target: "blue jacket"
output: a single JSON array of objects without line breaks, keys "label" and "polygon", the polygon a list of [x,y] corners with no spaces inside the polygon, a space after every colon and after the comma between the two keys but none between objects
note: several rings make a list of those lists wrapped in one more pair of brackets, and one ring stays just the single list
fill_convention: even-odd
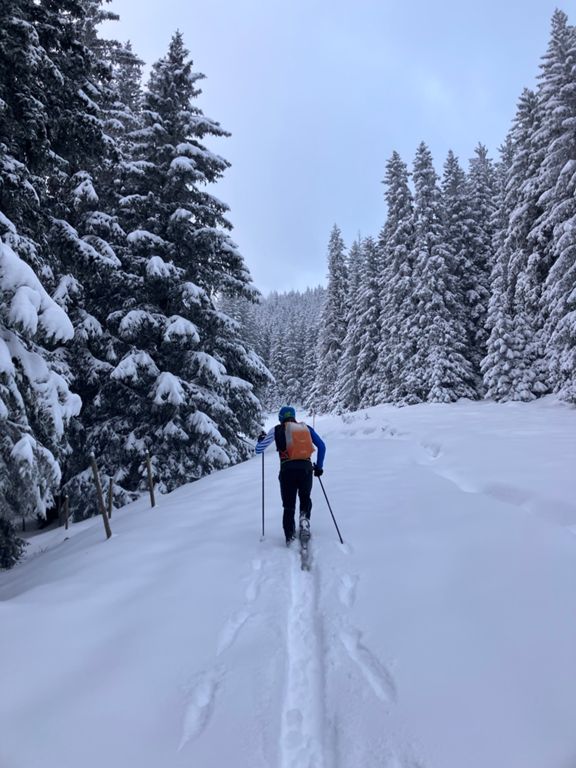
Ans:
[{"label": "blue jacket", "polygon": [[[326,445],[313,428],[308,425],[306,425],[310,433],[313,444],[316,446],[318,455],[315,464],[322,469],[326,451]],[[263,439],[258,441],[255,448],[256,454],[262,454],[266,449],[270,445],[274,442],[275,431],[275,427],[272,427]]]}]

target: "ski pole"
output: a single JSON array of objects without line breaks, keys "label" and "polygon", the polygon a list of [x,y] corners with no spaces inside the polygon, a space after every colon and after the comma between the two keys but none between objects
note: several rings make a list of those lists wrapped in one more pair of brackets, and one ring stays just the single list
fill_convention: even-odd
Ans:
[{"label": "ski pole", "polygon": [[262,453],[262,540],[264,539],[265,533],[265,506],[264,483],[264,453]]},{"label": "ski pole", "polygon": [[319,481],[327,503],[329,509],[335,526],[340,540],[340,544],[344,544],[340,531],[335,518],[324,487],[322,481],[320,477],[317,477]]}]

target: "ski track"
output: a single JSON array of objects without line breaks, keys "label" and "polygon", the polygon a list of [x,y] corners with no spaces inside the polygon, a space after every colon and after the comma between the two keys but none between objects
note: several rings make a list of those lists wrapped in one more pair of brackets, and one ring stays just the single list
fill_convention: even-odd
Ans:
[{"label": "ski track", "polygon": [[317,602],[317,589],[314,571],[301,571],[299,558],[292,557],[290,602],[288,610],[287,631],[287,659],[285,692],[281,720],[281,736],[280,745],[281,768],[325,768],[324,751],[323,672],[320,649],[321,626],[316,614]]}]

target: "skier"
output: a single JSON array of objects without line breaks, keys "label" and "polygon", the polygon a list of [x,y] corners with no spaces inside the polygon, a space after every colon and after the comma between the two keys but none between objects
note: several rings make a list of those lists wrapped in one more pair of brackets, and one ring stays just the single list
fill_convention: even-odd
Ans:
[{"label": "skier", "polygon": [[[295,539],[295,511],[297,494],[300,502],[300,538],[306,541],[310,536],[310,516],[312,504],[310,496],[312,488],[313,476],[320,477],[323,473],[323,468],[326,446],[314,429],[306,424],[297,422],[295,409],[291,406],[283,406],[278,413],[279,424],[270,429],[268,433],[261,432],[255,450],[260,455],[274,440],[280,459],[280,469],[279,478],[283,510],[283,526],[287,546]],[[312,465],[311,458],[315,445],[318,450],[317,462]]]}]

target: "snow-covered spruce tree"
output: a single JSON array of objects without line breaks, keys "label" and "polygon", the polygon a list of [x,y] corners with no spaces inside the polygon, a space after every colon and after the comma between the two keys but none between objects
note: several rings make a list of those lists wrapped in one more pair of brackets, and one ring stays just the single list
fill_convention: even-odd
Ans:
[{"label": "snow-covered spruce tree", "polygon": [[358,317],[357,321],[358,349],[356,373],[360,407],[368,407],[374,405],[379,400],[380,386],[380,377],[378,367],[378,348],[380,337],[380,317],[381,311],[380,288],[380,281],[382,262],[380,249],[373,237],[367,237],[361,242],[362,258],[359,285],[357,293],[357,309]]},{"label": "snow-covered spruce tree", "polygon": [[[73,333],[72,325],[62,309],[50,298],[30,266],[20,259],[13,249],[0,239],[0,393],[0,520],[11,522],[45,515],[47,510],[54,502],[54,495],[60,483],[61,473],[58,460],[66,449],[64,430],[67,422],[80,411],[80,398],[71,392],[48,345],[70,339]],[[10,537],[10,527],[4,523],[0,529],[0,550],[11,547],[2,537]],[[1,220],[4,227],[12,228],[9,221],[2,213]],[[16,237],[15,227],[10,233]]]},{"label": "snow-covered spruce tree", "polygon": [[46,291],[53,283],[53,261],[46,250],[46,234],[49,224],[46,208],[47,184],[56,166],[50,143],[51,94],[61,84],[61,74],[42,40],[42,23],[49,11],[25,0],[13,0],[4,5],[0,36],[0,518],[0,546],[3,567],[10,565],[21,549],[12,540],[11,521],[44,515],[53,504],[61,474],[59,462],[68,450],[64,427],[80,407],[79,398],[70,393],[65,371],[54,345],[71,337],[73,330],[69,320]]},{"label": "snow-covered spruce tree", "polygon": [[511,389],[512,381],[511,372],[514,368],[514,345],[512,327],[512,319],[508,294],[508,280],[509,254],[505,244],[510,215],[513,204],[508,193],[507,183],[514,154],[514,144],[511,131],[500,149],[501,159],[497,166],[497,212],[493,245],[495,254],[490,280],[490,295],[486,323],[486,329],[488,334],[487,353],[481,364],[485,396],[496,399],[506,399]]},{"label": "snow-covered spruce tree", "polygon": [[494,259],[493,247],[494,225],[496,210],[496,182],[494,165],[485,146],[480,144],[476,147],[474,157],[469,161],[468,178],[469,231],[470,235],[469,264],[464,279],[464,289],[466,326],[470,347],[469,355],[475,370],[479,372],[482,359],[486,353],[486,316],[490,292],[490,275]]},{"label": "snow-covered spruce tree", "polygon": [[[73,449],[63,466],[65,483],[75,517],[82,517],[96,511],[96,494],[87,468],[91,451],[98,455],[107,448],[90,435],[96,412],[99,418],[105,409],[100,397],[114,364],[127,347],[111,330],[106,318],[130,291],[130,280],[122,267],[121,256],[126,237],[114,214],[115,197],[114,180],[120,152],[110,117],[116,106],[110,57],[118,46],[98,38],[96,27],[102,20],[112,16],[101,9],[101,0],[84,0],[52,10],[47,7],[38,23],[40,37],[46,36],[50,54],[60,73],[58,86],[50,101],[49,132],[54,168],[48,179],[45,206],[51,224],[47,239],[52,265],[55,298],[72,320],[75,332],[73,341],[62,356],[76,391],[81,395],[84,405],[82,415],[72,423],[69,438]],[[120,492],[119,502],[127,500]]]},{"label": "snow-covered spruce tree", "polygon": [[316,354],[317,364],[316,377],[307,403],[317,412],[328,412],[337,406],[337,394],[336,385],[346,331],[346,314],[348,283],[345,246],[339,229],[335,224],[330,235],[328,250],[328,283],[325,301],[321,317]]},{"label": "snow-covered spruce tree", "polygon": [[538,100],[539,126],[535,141],[543,150],[543,158],[539,170],[537,183],[542,211],[531,233],[538,246],[539,262],[533,265],[529,279],[531,298],[537,295],[540,288],[543,323],[540,348],[546,353],[550,378],[553,388],[569,401],[576,402],[576,293],[574,289],[576,273],[576,139],[574,128],[576,124],[576,29],[568,24],[566,15],[557,9],[552,18],[552,31],[547,53],[543,59],[537,96]]},{"label": "snow-covered spruce tree", "polygon": [[192,63],[179,33],[174,34],[167,55],[154,64],[143,106],[143,126],[129,138],[135,143],[134,158],[124,164],[119,222],[128,235],[128,250],[124,258],[124,269],[137,278],[120,308],[108,316],[109,326],[129,348],[110,373],[106,396],[111,407],[101,425],[103,440],[109,447],[103,458],[105,470],[129,491],[140,486],[144,450],[151,450],[161,489],[165,491],[248,456],[252,445],[245,439],[259,432],[261,412],[252,385],[267,380],[266,368],[240,336],[238,324],[215,306],[218,295],[244,296],[253,300],[257,296],[242,258],[227,232],[226,206],[204,190],[206,184],[217,181],[229,164],[200,143],[206,135],[227,136],[219,124],[205,117],[194,102],[200,92],[196,84],[202,76],[192,71]]},{"label": "snow-covered spruce tree", "polygon": [[537,158],[533,150],[533,139],[537,124],[536,98],[532,91],[525,89],[520,99],[515,119],[502,151],[500,190],[497,195],[498,206],[497,223],[494,241],[495,258],[491,279],[491,294],[486,326],[489,333],[486,356],[482,363],[486,395],[499,400],[530,400],[546,390],[544,377],[540,375],[542,354],[539,349],[540,310],[539,305],[540,289],[534,268],[539,259],[529,232],[540,211],[535,176],[538,167]]},{"label": "snow-covered spruce tree", "polygon": [[413,317],[415,308],[412,279],[414,251],[414,222],[413,197],[408,183],[409,175],[407,167],[396,151],[387,162],[384,183],[386,187],[385,198],[387,206],[387,217],[379,239],[382,256],[382,270],[380,278],[381,313],[378,369],[380,380],[379,402],[396,402],[404,400],[409,394],[406,384],[406,361],[411,359],[415,351],[414,342],[408,333],[409,323]]},{"label": "snow-covered spruce tree", "polygon": [[[482,383],[478,356],[479,344],[479,309],[481,296],[488,295],[488,282],[478,267],[475,235],[478,231],[478,223],[471,209],[466,177],[455,154],[450,150],[444,165],[442,183],[442,209],[443,237],[449,258],[447,266],[454,303],[454,320],[466,329],[466,343],[462,353],[468,362],[474,377],[471,381],[478,397],[482,392]],[[474,276],[478,278],[482,286],[478,289],[472,288]]]},{"label": "snow-covered spruce tree", "polygon": [[361,347],[362,328],[358,309],[360,302],[360,294],[363,269],[363,260],[364,256],[360,239],[357,239],[350,248],[347,261],[348,283],[348,298],[346,314],[346,333],[343,344],[343,352],[341,362],[338,370],[337,387],[337,406],[335,410],[339,413],[357,410],[360,406],[359,382],[357,373],[358,357]]},{"label": "snow-covered spruce tree", "polygon": [[460,309],[457,305],[451,272],[451,255],[445,243],[442,220],[441,197],[431,155],[426,145],[422,142],[417,151],[414,166],[415,197],[414,202],[415,239],[413,280],[416,309],[408,330],[415,345],[415,354],[408,362],[408,403],[423,401],[450,402],[462,397],[475,397],[474,373],[466,355],[466,332],[462,322]]}]

